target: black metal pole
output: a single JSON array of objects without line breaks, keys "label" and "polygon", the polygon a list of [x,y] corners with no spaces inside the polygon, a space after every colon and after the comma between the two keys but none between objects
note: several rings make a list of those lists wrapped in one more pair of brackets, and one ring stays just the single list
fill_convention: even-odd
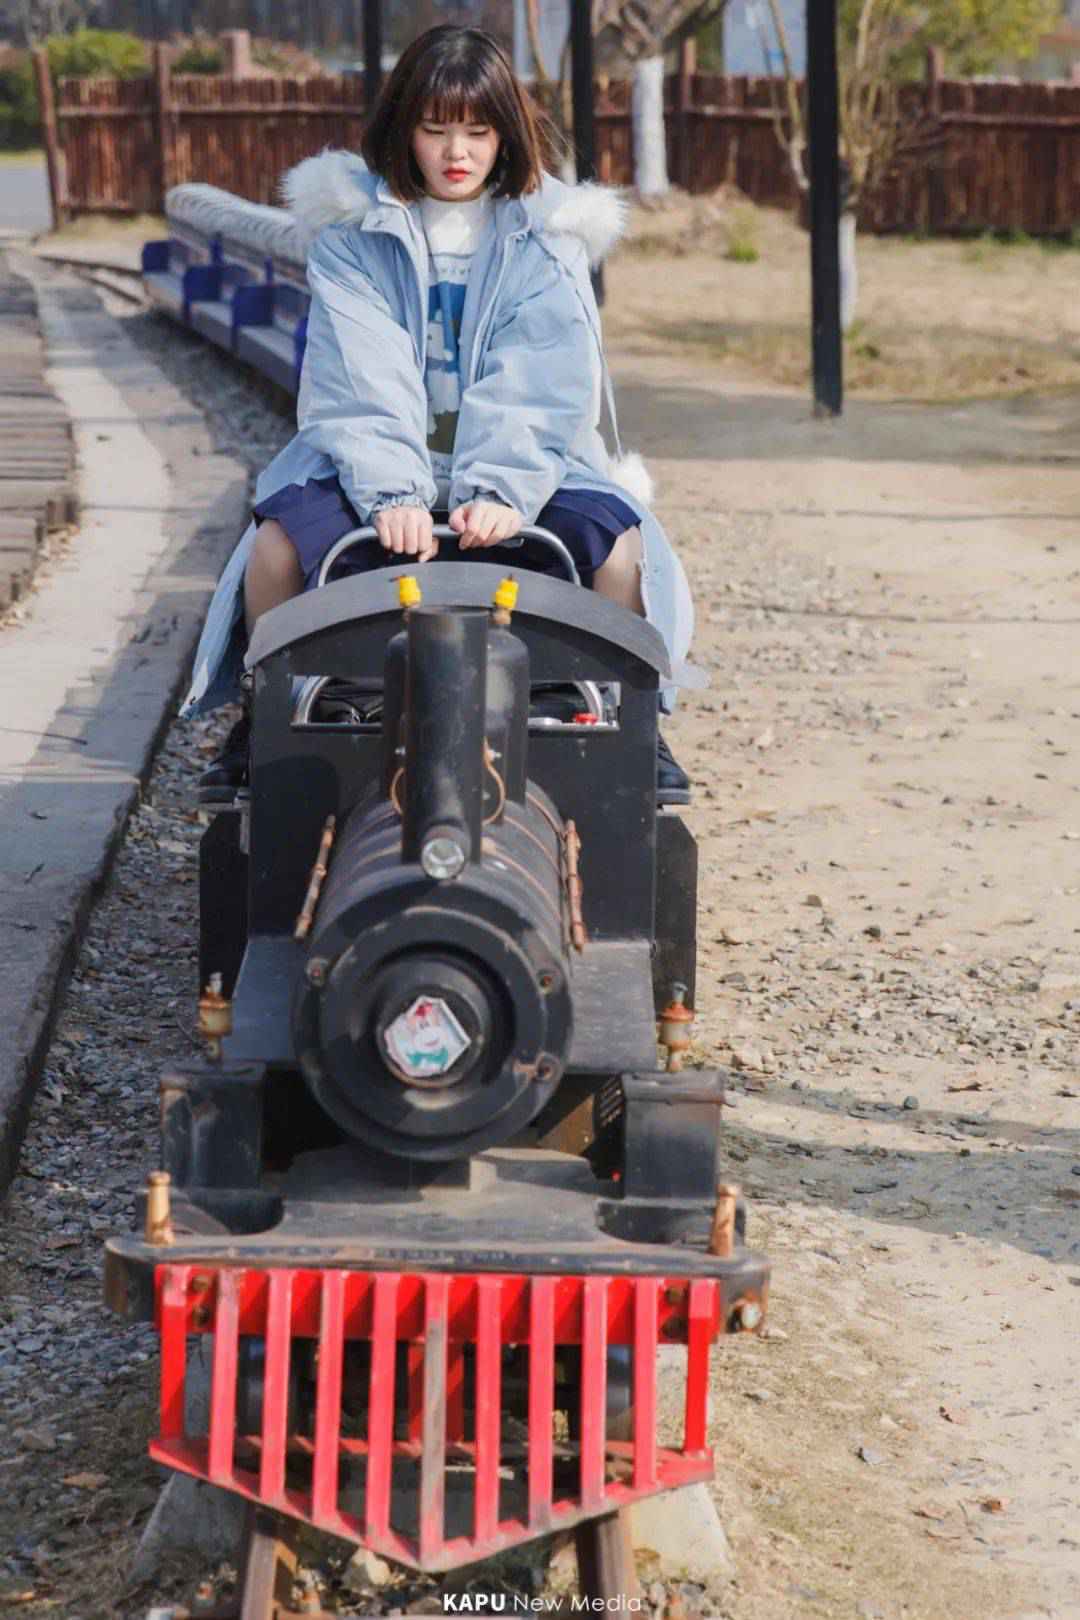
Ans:
[{"label": "black metal pole", "polygon": [[383,23],[382,0],[363,0],[364,69],[365,107],[369,114],[374,105],[382,86]]},{"label": "black metal pole", "polygon": [[839,247],[840,183],[838,144],[837,0],[807,0],[807,83],[810,184],[813,385],[816,415],[840,415],[843,405],[842,342],[840,320],[840,276]]},{"label": "black metal pole", "polygon": [[[594,83],[594,48],[591,0],[568,0],[570,9],[571,81],[575,169],[577,182],[595,180],[597,172],[595,148]],[[599,305],[604,302],[603,266],[599,266],[592,271],[593,287]]]},{"label": "black metal pole", "polygon": [[594,100],[594,67],[591,0],[569,0],[570,8],[573,131],[577,181],[582,182],[596,178]]}]

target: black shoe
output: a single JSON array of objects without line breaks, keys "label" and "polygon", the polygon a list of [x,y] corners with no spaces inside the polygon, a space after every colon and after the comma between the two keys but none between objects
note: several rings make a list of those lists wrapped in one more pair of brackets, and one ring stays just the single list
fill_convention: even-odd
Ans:
[{"label": "black shoe", "polygon": [[674,758],[664,736],[658,732],[657,741],[657,801],[659,805],[688,805],[691,801],[691,784],[687,775]]},{"label": "black shoe", "polygon": [[219,754],[198,779],[198,799],[200,803],[230,803],[238,790],[248,784],[251,717],[246,709],[231,729]]}]

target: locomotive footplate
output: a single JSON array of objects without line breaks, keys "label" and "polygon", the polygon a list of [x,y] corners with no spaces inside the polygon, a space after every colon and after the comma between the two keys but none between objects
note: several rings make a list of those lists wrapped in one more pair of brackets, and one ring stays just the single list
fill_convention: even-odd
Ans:
[{"label": "locomotive footplate", "polygon": [[[742,1302],[763,1298],[767,1262],[744,1246],[745,1210],[737,1203],[733,1252],[727,1259],[708,1252],[717,1182],[723,1078],[717,1071],[623,1076],[609,1088],[604,1132],[616,1139],[609,1156],[620,1167],[615,1177],[603,1180],[585,1158],[528,1147],[494,1148],[457,1164],[424,1166],[374,1154],[361,1143],[343,1143],[298,1154],[286,1172],[244,1185],[245,1157],[237,1091],[254,1107],[260,1092],[258,1070],[230,1075],[211,1065],[167,1077],[173,1133],[165,1132],[166,1164],[172,1170],[171,1243],[166,1250],[135,1235],[112,1238],[105,1253],[108,1304],[129,1319],[150,1319],[154,1312],[154,1269],[161,1262],[234,1266],[500,1272],[709,1277],[723,1281],[724,1321]],[[220,1175],[228,1152],[233,1175]]]}]

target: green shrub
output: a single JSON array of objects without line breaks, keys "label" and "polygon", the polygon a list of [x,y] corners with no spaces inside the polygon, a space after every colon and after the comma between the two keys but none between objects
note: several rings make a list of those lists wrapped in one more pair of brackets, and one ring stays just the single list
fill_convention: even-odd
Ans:
[{"label": "green shrub", "polygon": [[100,77],[135,78],[149,71],[144,43],[130,33],[95,29],[80,29],[69,35],[50,37],[47,43],[49,66],[54,81],[62,77],[95,78]]},{"label": "green shrub", "polygon": [[251,55],[253,64],[258,68],[267,70],[277,75],[299,78],[321,76],[324,71],[317,58],[290,42],[255,37],[252,42]]},{"label": "green shrub", "polygon": [[1011,226],[999,230],[994,233],[997,240],[1003,245],[1009,247],[1029,247],[1033,245],[1033,238],[1023,228],[1016,226]]},{"label": "green shrub", "polygon": [[1053,253],[1074,251],[1080,248],[1080,228],[1073,226],[1068,230],[1053,236],[1041,237],[1038,242],[1040,246],[1046,253]]},{"label": "green shrub", "polygon": [[172,71],[177,74],[190,74],[213,75],[222,73],[224,63],[224,53],[217,41],[205,36],[196,36],[181,50],[172,63]]},{"label": "green shrub", "polygon": [[725,223],[726,240],[725,259],[738,263],[756,263],[760,257],[758,245],[758,213],[752,204],[734,207]]},{"label": "green shrub", "polygon": [[740,263],[754,263],[758,262],[760,255],[756,246],[751,242],[741,239],[733,239],[729,244],[724,256],[729,261]]},{"label": "green shrub", "polygon": [[[45,44],[53,82],[62,77],[136,77],[146,72],[148,66],[145,46],[135,35],[116,31],[81,29],[70,35],[50,37]],[[40,140],[39,115],[35,82],[29,56],[23,52],[7,52],[0,70],[0,149],[19,150],[39,145]]]},{"label": "green shrub", "polygon": [[36,93],[30,63],[24,54],[21,59],[9,60],[0,69],[0,150],[23,150],[37,146],[40,142],[39,118]]}]

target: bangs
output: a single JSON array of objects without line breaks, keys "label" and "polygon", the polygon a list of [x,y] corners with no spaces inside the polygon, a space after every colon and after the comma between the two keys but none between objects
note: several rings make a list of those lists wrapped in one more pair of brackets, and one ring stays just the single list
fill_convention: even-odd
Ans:
[{"label": "bangs", "polygon": [[448,72],[445,76],[449,82],[443,85],[433,85],[419,110],[418,122],[482,124],[496,128],[501,135],[508,132],[500,126],[500,110],[495,100],[482,85],[468,85],[462,78]]}]

